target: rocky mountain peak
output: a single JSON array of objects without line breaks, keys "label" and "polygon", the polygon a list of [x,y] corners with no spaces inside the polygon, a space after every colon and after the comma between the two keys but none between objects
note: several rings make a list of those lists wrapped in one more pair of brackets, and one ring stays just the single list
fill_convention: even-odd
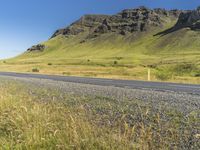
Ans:
[{"label": "rocky mountain peak", "polygon": [[152,27],[162,27],[165,22],[165,17],[177,18],[181,12],[182,11],[176,10],[170,10],[170,11],[163,9],[157,8],[159,9],[150,9],[146,7],[142,6],[134,9],[126,9],[119,13],[115,15],[86,15],[80,18],[80,19],[69,26],[65,28],[58,30],[53,34],[52,38],[57,36],[60,35],[77,35],[86,31],[90,31],[89,32],[88,38],[95,37],[101,34],[112,32],[118,33],[124,35],[127,33],[141,32],[149,30]]}]

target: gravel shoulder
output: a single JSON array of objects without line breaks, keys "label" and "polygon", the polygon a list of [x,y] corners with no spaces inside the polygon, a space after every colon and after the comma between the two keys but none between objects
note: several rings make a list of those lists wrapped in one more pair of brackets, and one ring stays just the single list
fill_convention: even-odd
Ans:
[{"label": "gravel shoulder", "polygon": [[31,78],[27,79],[25,78],[9,77],[5,76],[0,78],[4,79],[15,80],[28,84],[45,88],[55,89],[59,91],[64,94],[69,94],[81,96],[86,96],[94,98],[97,97],[102,97],[116,99],[119,101],[128,100],[138,100],[145,103],[150,104],[156,108],[160,107],[161,106],[167,108],[172,108],[177,110],[185,114],[200,110],[200,96],[187,93],[176,92],[168,91],[158,91],[143,89],[134,89],[122,88],[110,86],[103,86],[84,84],[68,82],[56,81],[45,79],[37,79]]}]

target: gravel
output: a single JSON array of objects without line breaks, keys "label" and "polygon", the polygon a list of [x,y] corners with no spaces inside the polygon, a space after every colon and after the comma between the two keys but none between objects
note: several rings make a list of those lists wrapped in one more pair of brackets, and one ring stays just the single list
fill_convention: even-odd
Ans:
[{"label": "gravel", "polygon": [[66,82],[49,80],[47,79],[35,79],[31,78],[31,79],[13,77],[9,77],[5,76],[7,77],[1,77],[1,78],[13,80],[13,79],[24,83],[33,85],[34,86],[38,86],[43,88],[47,88],[59,90],[60,92],[75,95],[81,96],[98,97],[106,97],[118,100],[118,101],[129,100],[139,100],[146,103],[150,104],[153,106],[157,107],[162,106],[172,108],[174,108],[179,111],[185,114],[191,113],[191,112],[200,110],[200,96],[187,93],[178,93],[170,91],[159,91],[140,89],[133,89],[123,88],[108,86],[101,86],[85,84]]}]

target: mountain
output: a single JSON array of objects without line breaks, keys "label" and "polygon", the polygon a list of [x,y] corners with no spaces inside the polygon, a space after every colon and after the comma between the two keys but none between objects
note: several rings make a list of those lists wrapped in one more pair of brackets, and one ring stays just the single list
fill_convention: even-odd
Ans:
[{"label": "mountain", "polygon": [[151,10],[145,7],[139,7],[141,8],[133,9],[128,9],[121,12],[117,14],[112,16],[102,15],[86,15],[68,27],[63,29],[57,30],[52,37],[53,38],[59,35],[77,35],[83,32],[85,32],[89,31],[88,38],[93,38],[105,33],[117,33],[123,35],[130,33],[147,31],[149,30],[153,27],[163,27],[165,23],[167,23],[165,19],[167,18],[171,19],[175,19],[179,16],[180,12],[181,11],[175,10],[167,11],[163,9],[157,9]]},{"label": "mountain", "polygon": [[193,10],[167,10],[159,8],[157,9],[150,9],[142,6],[134,9],[127,9],[114,15],[85,15],[70,25],[64,28],[58,30],[52,35],[48,41],[41,43],[30,48],[23,54],[13,59],[7,60],[7,65],[18,65],[22,71],[32,71],[28,68],[36,66],[40,68],[40,72],[73,75],[83,75],[103,77],[131,78],[144,79],[146,78],[146,69],[151,67],[154,79],[165,80],[188,80],[189,78],[196,81],[200,75],[200,30],[200,8]]}]

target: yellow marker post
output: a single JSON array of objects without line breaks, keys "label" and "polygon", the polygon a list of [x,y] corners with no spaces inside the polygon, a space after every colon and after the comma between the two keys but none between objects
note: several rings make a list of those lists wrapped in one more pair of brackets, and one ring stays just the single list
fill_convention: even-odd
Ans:
[{"label": "yellow marker post", "polygon": [[151,71],[152,70],[148,69],[148,81],[151,81]]}]

